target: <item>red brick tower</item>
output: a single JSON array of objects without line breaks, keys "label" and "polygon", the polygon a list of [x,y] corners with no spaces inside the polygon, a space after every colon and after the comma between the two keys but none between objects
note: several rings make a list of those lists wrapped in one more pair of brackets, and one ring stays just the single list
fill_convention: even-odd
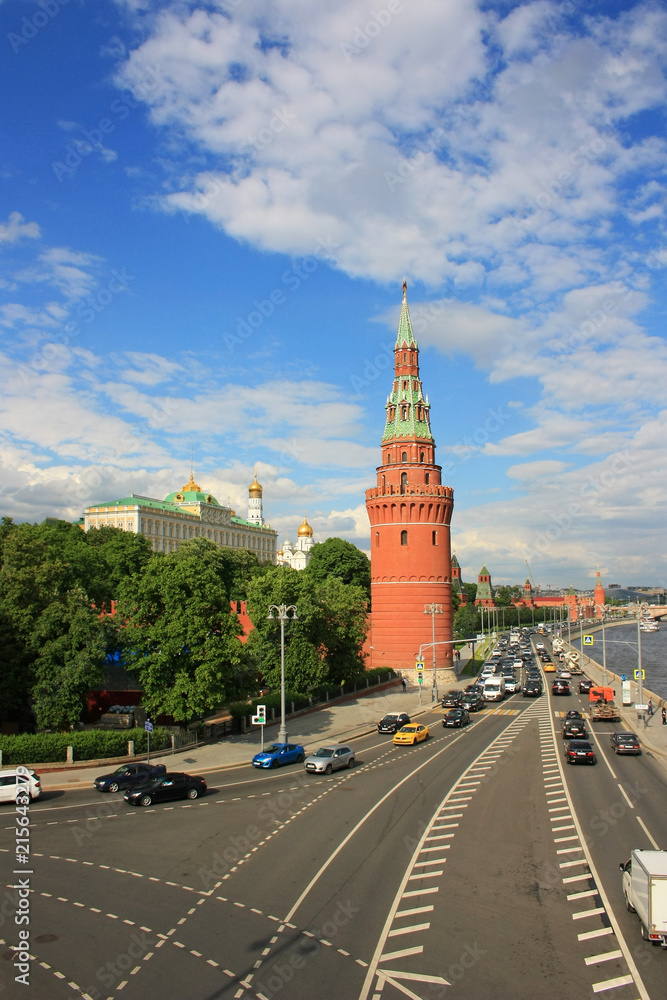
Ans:
[{"label": "red brick tower", "polygon": [[606,597],[604,588],[601,582],[600,572],[598,568],[596,575],[596,583],[594,591],[594,617],[599,618],[603,618]]},{"label": "red brick tower", "polygon": [[[453,506],[453,489],[441,484],[441,467],[435,464],[435,444],[430,426],[429,401],[423,394],[419,371],[419,350],[411,325],[404,281],[402,305],[395,348],[395,372],[392,390],[386,405],[386,422],[382,442],[381,464],[377,469],[377,486],[366,491],[366,505],[371,527],[371,667],[389,666],[402,670],[415,670],[415,656],[421,645],[432,642],[432,626],[435,621],[435,642],[452,642],[452,627],[450,522]],[[449,683],[455,677],[441,672],[452,668],[452,645],[436,645],[436,662],[439,678]],[[433,615],[425,613],[425,605],[435,605],[442,609]],[[428,649],[425,656],[427,667],[433,662],[432,650]]]}]

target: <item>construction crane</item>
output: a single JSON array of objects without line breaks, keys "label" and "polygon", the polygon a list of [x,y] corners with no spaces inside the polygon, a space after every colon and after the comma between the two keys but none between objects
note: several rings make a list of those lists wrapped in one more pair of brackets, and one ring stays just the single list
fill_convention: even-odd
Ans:
[{"label": "construction crane", "polygon": [[529,579],[534,592],[539,592],[540,588],[539,585],[536,585],[534,580],[532,574],[528,561],[524,560],[525,564],[527,568]]}]

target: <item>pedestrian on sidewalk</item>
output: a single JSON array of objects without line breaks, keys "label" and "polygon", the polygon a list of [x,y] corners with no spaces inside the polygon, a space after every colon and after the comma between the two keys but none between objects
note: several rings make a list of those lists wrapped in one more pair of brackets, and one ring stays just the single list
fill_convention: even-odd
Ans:
[{"label": "pedestrian on sidewalk", "polygon": [[649,698],[647,709],[649,718],[653,715],[653,705],[652,700],[653,699]]},{"label": "pedestrian on sidewalk", "polygon": [[663,725],[667,725],[667,708],[663,705],[661,712],[662,723]]},{"label": "pedestrian on sidewalk", "polygon": [[401,682],[403,693],[406,693],[407,689],[407,682],[405,678],[406,677],[402,677]]}]

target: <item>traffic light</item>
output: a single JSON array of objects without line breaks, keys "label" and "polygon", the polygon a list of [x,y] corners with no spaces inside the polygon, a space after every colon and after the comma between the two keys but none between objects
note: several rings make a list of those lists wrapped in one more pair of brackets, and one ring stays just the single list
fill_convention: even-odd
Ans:
[{"label": "traffic light", "polygon": [[264,725],[266,722],[266,705],[256,705],[256,714],[260,724]]}]

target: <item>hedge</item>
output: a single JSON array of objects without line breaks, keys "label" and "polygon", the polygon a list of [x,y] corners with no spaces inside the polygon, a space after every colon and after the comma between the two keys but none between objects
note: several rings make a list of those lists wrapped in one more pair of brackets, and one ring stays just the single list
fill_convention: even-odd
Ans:
[{"label": "hedge", "polygon": [[[137,755],[147,751],[147,734],[144,729],[135,728],[130,730],[118,731],[91,730],[60,733],[48,733],[9,735],[0,735],[3,766],[42,763],[66,762],[67,746],[73,746],[74,761],[81,761],[126,756],[128,740],[133,740]],[[169,732],[163,729],[155,729],[151,735],[151,750],[156,751],[168,748],[172,745]]]}]

